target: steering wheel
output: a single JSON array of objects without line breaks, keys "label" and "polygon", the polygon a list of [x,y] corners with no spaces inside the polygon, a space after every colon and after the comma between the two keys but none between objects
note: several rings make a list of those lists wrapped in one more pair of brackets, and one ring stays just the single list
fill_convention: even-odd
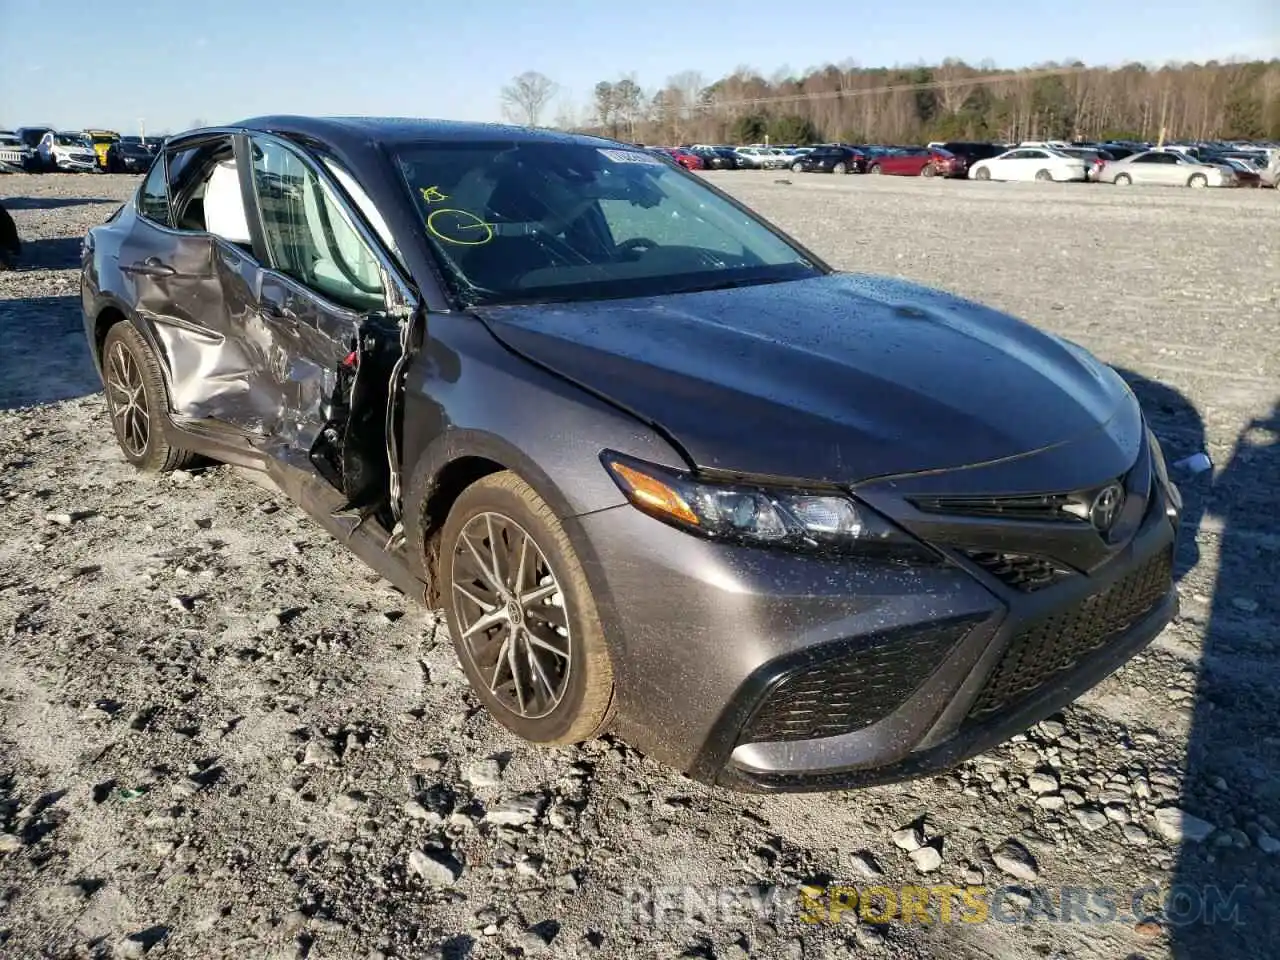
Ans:
[{"label": "steering wheel", "polygon": [[629,252],[642,250],[650,250],[660,246],[657,242],[647,237],[637,236],[625,240],[620,243],[616,244],[616,250],[620,252]]}]

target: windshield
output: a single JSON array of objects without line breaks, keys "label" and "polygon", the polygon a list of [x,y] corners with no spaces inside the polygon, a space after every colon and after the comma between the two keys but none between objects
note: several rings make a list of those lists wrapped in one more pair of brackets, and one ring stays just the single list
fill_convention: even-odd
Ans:
[{"label": "windshield", "polygon": [[82,135],[61,133],[54,135],[54,141],[56,145],[70,147],[76,146],[81,147],[92,147],[88,138]]},{"label": "windshield", "polygon": [[449,272],[459,295],[469,303],[501,303],[647,296],[796,279],[817,275],[822,270],[771,230],[669,162],[636,149],[596,147],[579,143],[494,142],[416,145],[400,149],[396,156],[430,243]]},{"label": "windshield", "polygon": [[112,134],[96,134],[92,136],[92,142],[95,144],[109,144],[118,142],[120,138]]}]

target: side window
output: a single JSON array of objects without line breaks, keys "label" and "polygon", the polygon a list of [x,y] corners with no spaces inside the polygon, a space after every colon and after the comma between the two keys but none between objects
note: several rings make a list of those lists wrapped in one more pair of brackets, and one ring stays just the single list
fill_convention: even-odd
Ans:
[{"label": "side window", "polygon": [[139,212],[143,217],[166,226],[172,226],[166,188],[165,165],[163,157],[158,157],[153,163],[139,191],[137,203]]},{"label": "side window", "polygon": [[335,197],[296,153],[271,141],[253,141],[253,170],[265,236],[275,268],[333,301],[359,311],[378,309],[384,305],[384,291],[379,262],[352,225]]}]

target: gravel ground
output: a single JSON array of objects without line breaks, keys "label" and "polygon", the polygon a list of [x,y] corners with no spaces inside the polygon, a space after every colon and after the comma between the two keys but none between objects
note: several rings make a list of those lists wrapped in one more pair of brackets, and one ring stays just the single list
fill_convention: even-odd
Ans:
[{"label": "gravel ground", "polygon": [[[1280,194],[1269,191],[1143,191],[1079,185],[1012,185],[742,173],[711,176],[840,267],[896,274],[982,299],[1087,345],[1132,380],[1174,459],[1207,448],[1217,468],[1185,483],[1189,511],[1180,563],[1183,614],[1150,649],[1056,719],[941,778],[844,794],[766,798],[736,795],[691,783],[613,739],[550,752],[525,746],[486,718],[467,691],[440,617],[406,602],[280,497],[226,467],[156,478],[136,475],[117,454],[80,328],[77,239],[131,191],[136,179],[106,176],[0,176],[0,191],[28,247],[23,268],[0,276],[0,955],[16,957],[773,957],[1128,958],[1273,956],[1280,917],[1264,896],[1280,889],[1279,510],[1273,495],[1280,475]],[[1004,889],[999,916],[1015,923],[809,923],[784,909],[758,915],[741,902],[657,914],[680,897],[651,885],[698,885],[701,892],[840,880],[864,884],[983,884]],[[1043,913],[1063,886],[1113,889],[1121,909],[1113,916],[1098,902],[1058,923]],[[1131,892],[1153,884],[1185,894],[1162,921],[1128,914]],[[1186,923],[1206,901],[1204,885],[1215,885],[1237,922]]]}]

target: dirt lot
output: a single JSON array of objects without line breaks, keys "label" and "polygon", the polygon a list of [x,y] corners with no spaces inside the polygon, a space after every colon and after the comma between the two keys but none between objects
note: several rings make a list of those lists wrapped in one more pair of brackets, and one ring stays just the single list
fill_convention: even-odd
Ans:
[{"label": "dirt lot", "polygon": [[[379,581],[289,504],[226,468],[158,478],[137,476],[117,455],[80,328],[77,239],[127,195],[137,180],[104,176],[0,176],[0,191],[29,247],[26,264],[0,281],[0,955],[15,957],[672,957],[1218,958],[1275,956],[1280,851],[1280,505],[1280,192],[1153,190],[741,173],[714,177],[839,267],[896,274],[982,299],[1085,344],[1130,378],[1174,459],[1208,448],[1217,467],[1184,485],[1189,506],[1181,559],[1182,615],[1151,648],[1058,719],[944,777],[850,794],[757,798],[701,788],[613,740],[549,752],[526,747],[486,719],[467,692],[440,620]],[[807,882],[983,884],[1002,891],[987,923],[808,923],[780,908],[760,917],[747,905],[652,913],[682,897],[651,885],[700,885],[701,893]],[[1133,893],[1158,916],[1160,899],[1148,886],[1179,891],[1163,920],[1131,915]],[[1115,897],[1064,905],[1062,887],[1109,888]],[[921,838],[941,856],[915,853]]]}]

